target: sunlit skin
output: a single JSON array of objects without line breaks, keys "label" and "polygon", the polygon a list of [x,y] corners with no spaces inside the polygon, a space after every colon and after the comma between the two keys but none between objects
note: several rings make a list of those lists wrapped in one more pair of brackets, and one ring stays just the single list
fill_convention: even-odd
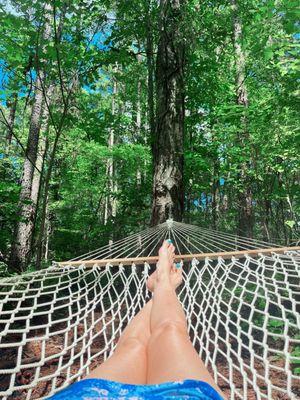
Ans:
[{"label": "sunlit skin", "polygon": [[182,268],[174,267],[175,248],[172,244],[165,240],[159,251],[159,258],[156,271],[152,273],[147,282],[147,287],[153,294],[152,298],[128,325],[122,334],[113,355],[101,365],[93,370],[86,378],[98,378],[133,384],[154,384],[189,379],[201,380],[210,384],[221,394],[220,390],[216,385],[193,346],[188,335],[186,319],[184,312],[175,291],[182,281]]}]

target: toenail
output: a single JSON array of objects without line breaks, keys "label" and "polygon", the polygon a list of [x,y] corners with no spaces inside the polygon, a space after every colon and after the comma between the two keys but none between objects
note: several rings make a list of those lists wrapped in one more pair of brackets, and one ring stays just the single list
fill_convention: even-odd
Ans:
[{"label": "toenail", "polygon": [[172,243],[172,240],[170,239],[167,240],[168,243]]},{"label": "toenail", "polygon": [[176,263],[176,267],[177,269],[181,268],[181,263]]}]

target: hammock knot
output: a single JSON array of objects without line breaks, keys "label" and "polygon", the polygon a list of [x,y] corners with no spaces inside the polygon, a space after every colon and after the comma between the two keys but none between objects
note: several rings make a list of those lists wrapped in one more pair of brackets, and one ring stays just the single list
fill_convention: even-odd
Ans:
[{"label": "hammock knot", "polygon": [[109,272],[112,266],[112,264],[111,263],[107,263],[105,266],[105,271],[108,272]]},{"label": "hammock knot", "polygon": [[146,276],[148,276],[150,268],[150,265],[146,262],[145,261],[144,266],[143,275]]},{"label": "hammock knot", "polygon": [[199,260],[198,260],[195,258],[193,258],[191,262],[192,267],[197,267],[199,264],[200,263]]},{"label": "hammock knot", "polygon": [[173,227],[173,222],[174,224],[173,218],[168,218],[170,219],[166,220],[166,223],[169,230],[171,230]]}]

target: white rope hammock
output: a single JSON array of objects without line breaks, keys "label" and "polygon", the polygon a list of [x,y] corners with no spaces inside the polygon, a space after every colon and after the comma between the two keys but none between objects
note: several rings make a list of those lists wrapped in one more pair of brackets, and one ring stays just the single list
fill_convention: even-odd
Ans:
[{"label": "white rope hammock", "polygon": [[178,253],[177,260],[183,263],[184,280],[179,292],[179,297],[186,312],[192,342],[216,381],[225,391],[230,399],[295,399],[300,397],[300,318],[299,310],[300,298],[300,247],[282,248],[276,245],[175,222],[168,221],[163,224],[115,242],[65,263],[57,264],[44,270],[0,280],[0,398],[4,400],[11,399],[31,399],[46,398],[82,377],[112,353],[122,331],[130,320],[143,306],[150,296],[145,285],[150,267],[157,260],[157,250],[163,239],[172,238]]}]

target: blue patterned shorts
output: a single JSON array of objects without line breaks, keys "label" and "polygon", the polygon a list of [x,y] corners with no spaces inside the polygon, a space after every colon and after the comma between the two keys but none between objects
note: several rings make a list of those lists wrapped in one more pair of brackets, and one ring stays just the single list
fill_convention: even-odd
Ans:
[{"label": "blue patterned shorts", "polygon": [[75,383],[50,398],[53,400],[109,400],[113,399],[120,400],[169,400],[173,399],[192,400],[223,400],[221,396],[207,383],[196,380],[188,380],[152,385],[134,385],[100,379],[86,379]]}]

